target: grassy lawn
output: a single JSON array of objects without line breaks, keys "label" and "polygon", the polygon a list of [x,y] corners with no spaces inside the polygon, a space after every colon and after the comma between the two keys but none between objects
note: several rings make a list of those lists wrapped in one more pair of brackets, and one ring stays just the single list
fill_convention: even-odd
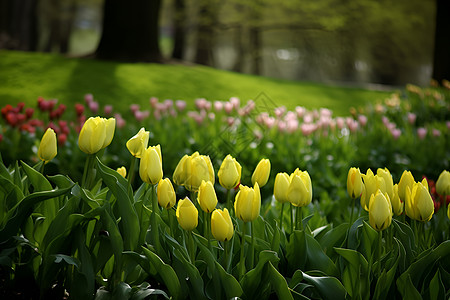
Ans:
[{"label": "grassy lawn", "polygon": [[209,100],[226,100],[234,96],[239,97],[244,104],[248,99],[258,100],[260,95],[264,95],[276,105],[284,105],[291,109],[298,105],[313,108],[328,107],[338,115],[347,115],[351,106],[360,106],[386,98],[391,93],[363,89],[333,86],[314,83],[282,80],[223,71],[207,67],[194,65],[190,66],[183,65],[139,64],[106,62],[89,59],[67,58],[52,54],[0,51],[0,104],[15,103],[22,101],[30,105],[35,105],[37,97],[41,96],[47,99],[56,98],[62,103],[70,104],[83,101],[83,95],[90,92],[101,105],[112,104],[117,111],[124,111],[133,103],[141,104],[144,109],[150,97],[175,100],[182,99],[192,103],[194,99],[203,97]]}]

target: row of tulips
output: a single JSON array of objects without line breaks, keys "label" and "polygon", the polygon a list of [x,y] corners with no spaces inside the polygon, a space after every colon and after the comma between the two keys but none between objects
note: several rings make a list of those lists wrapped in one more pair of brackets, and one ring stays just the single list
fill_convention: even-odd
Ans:
[{"label": "row of tulips", "polygon": [[[226,191],[226,203],[218,204],[214,168],[209,157],[196,152],[182,157],[175,169],[171,180],[164,177],[161,146],[148,146],[149,132],[143,128],[125,143],[131,157],[127,173],[125,166],[115,171],[100,162],[102,153],[113,139],[116,123],[114,118],[107,119],[97,117],[86,120],[78,138],[78,146],[87,155],[81,184],[63,176],[45,176],[45,165],[57,155],[57,138],[52,128],[46,131],[36,152],[41,162],[32,168],[24,163],[0,168],[3,210],[0,221],[0,235],[2,271],[6,274],[4,294],[9,297],[16,291],[24,273],[35,279],[34,285],[42,297],[50,297],[53,293],[61,297],[66,293],[75,298],[124,298],[143,299],[150,295],[178,298],[267,298],[274,294],[282,299],[309,298],[341,299],[374,297],[382,299],[396,297],[415,298],[426,295],[433,299],[449,296],[450,285],[447,269],[450,256],[448,220],[445,214],[433,219],[434,208],[426,180],[417,183],[407,170],[396,185],[387,169],[378,169],[376,176],[370,169],[363,175],[357,168],[350,168],[347,178],[347,190],[352,199],[360,197],[362,210],[353,221],[354,207],[350,208],[349,223],[333,224],[321,221],[318,201],[312,201],[312,182],[308,172],[297,169],[291,174],[281,172],[276,175],[272,200],[262,201],[261,190],[269,180],[271,165],[269,159],[262,159],[251,176],[251,186],[245,186],[240,163],[230,155],[224,158],[217,174],[219,183]],[[436,183],[437,192],[446,195],[450,194],[450,175],[444,170]],[[141,183],[135,191],[132,182],[138,158]],[[290,226],[282,226],[290,218]],[[287,202],[290,210],[283,209]]]}]

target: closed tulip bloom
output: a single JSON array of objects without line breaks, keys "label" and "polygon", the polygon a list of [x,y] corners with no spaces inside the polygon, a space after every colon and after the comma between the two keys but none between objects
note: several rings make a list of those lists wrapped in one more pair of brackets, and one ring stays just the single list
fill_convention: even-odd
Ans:
[{"label": "closed tulip bloom", "polygon": [[173,174],[173,180],[175,184],[180,185],[184,185],[184,184],[186,180],[187,173],[186,168],[186,161],[190,159],[190,155],[189,157],[187,154],[182,157],[177,165]]},{"label": "closed tulip bloom", "polygon": [[377,171],[377,176],[383,178],[384,180],[385,188],[386,192],[390,198],[391,200],[394,196],[393,185],[393,180],[392,176],[387,168],[381,169],[382,168],[378,168]]},{"label": "closed tulip bloom", "polygon": [[287,195],[290,183],[289,176],[287,173],[278,173],[275,178],[274,189],[274,195],[276,200],[281,203],[285,203],[289,201]]},{"label": "closed tulip bloom", "polygon": [[125,167],[123,166],[119,168],[118,167],[116,171],[123,177],[125,178],[126,176],[127,171]]},{"label": "closed tulip bloom", "polygon": [[218,176],[220,185],[229,190],[234,188],[239,184],[241,177],[241,167],[239,163],[229,153],[223,161],[220,168],[218,172]]},{"label": "closed tulip bloom", "polygon": [[297,169],[290,175],[290,182],[287,194],[288,201],[293,205],[297,207],[303,207],[308,205],[312,200],[312,186],[310,177],[307,171],[301,171]]},{"label": "closed tulip bloom", "polygon": [[149,131],[145,131],[145,129],[141,128],[138,133],[127,141],[126,146],[132,155],[138,158],[141,158],[143,152],[147,149],[149,138]]},{"label": "closed tulip bloom", "polygon": [[394,193],[391,202],[393,208],[393,212],[397,215],[399,216],[400,215],[403,213],[404,206],[404,202],[401,201],[398,195],[398,184],[394,184],[393,189]]},{"label": "closed tulip bloom", "polygon": [[211,231],[215,239],[219,241],[230,241],[234,233],[234,229],[232,221],[227,208],[222,209],[224,210],[219,209],[215,209],[212,213],[211,218]]},{"label": "closed tulip bloom", "polygon": [[406,188],[409,187],[411,191],[415,182],[414,178],[411,172],[405,170],[402,174],[402,175],[398,184],[398,194],[401,200],[404,202],[406,201]]},{"label": "closed tulip bloom", "polygon": [[196,208],[193,203],[192,203],[188,197],[186,197],[178,202],[178,203],[176,211],[176,215],[178,222],[183,229],[187,231],[191,231],[197,227],[198,223],[198,212]]},{"label": "closed tulip bloom", "polygon": [[214,188],[213,184],[209,181],[205,181],[203,180],[199,188],[198,195],[198,201],[202,210],[208,213],[211,213],[215,208],[218,202],[216,194]]},{"label": "closed tulip bloom", "polygon": [[359,168],[352,167],[349,170],[347,178],[347,191],[351,198],[355,199],[361,195],[363,191],[363,185],[362,176],[360,172]]},{"label": "closed tulip bloom", "polygon": [[270,174],[271,167],[270,160],[268,159],[261,159],[255,169],[251,179],[252,179],[252,183],[253,185],[257,182],[259,186],[259,187],[263,187],[267,182]]},{"label": "closed tulip bloom", "polygon": [[405,206],[406,214],[411,218],[420,221],[428,221],[432,218],[434,211],[434,203],[428,190],[427,185],[428,185],[425,178],[424,181],[414,183],[411,191],[407,185],[406,192],[406,199]]},{"label": "closed tulip bloom", "polygon": [[143,153],[141,158],[139,172],[141,179],[145,182],[149,184],[155,185],[161,180],[163,175],[162,164],[162,159],[160,145],[155,146],[151,146],[146,149]]},{"label": "closed tulip bloom", "polygon": [[375,176],[371,169],[368,169],[365,175],[363,175],[364,185],[364,187],[360,200],[361,205],[367,212],[369,208],[369,201],[372,195],[376,193],[380,184],[377,177],[375,177]]},{"label": "closed tulip bloom", "polygon": [[240,189],[238,193],[236,194],[234,207],[235,209],[236,217],[240,219],[245,222],[250,222],[256,219],[260,213],[261,201],[260,191],[258,183],[255,183],[254,188],[249,187],[242,185],[239,186]]},{"label": "closed tulip bloom", "polygon": [[44,134],[41,140],[38,151],[38,156],[40,160],[44,161],[44,163],[46,163],[53,159],[57,154],[57,140],[56,135],[53,129],[49,128],[48,128]]},{"label": "closed tulip bloom", "polygon": [[165,208],[168,209],[172,208],[175,205],[176,201],[176,195],[172,184],[169,178],[165,178],[160,180],[157,187],[157,194],[158,202],[160,206]]},{"label": "closed tulip bloom", "polygon": [[439,176],[437,181],[436,182],[436,190],[438,194],[446,196],[450,195],[450,172],[446,170],[444,170]]},{"label": "closed tulip bloom", "polygon": [[376,194],[372,194],[369,203],[369,222],[372,227],[377,231],[381,231],[387,228],[391,224],[392,218],[392,213],[391,206],[387,198],[389,196],[385,193],[384,195],[379,189]]},{"label": "closed tulip bloom", "polygon": [[90,117],[84,124],[80,132],[78,141],[79,147],[82,151],[88,154],[94,154],[96,153],[110,144],[114,135],[115,127],[115,119],[113,118],[107,119],[99,117]]}]

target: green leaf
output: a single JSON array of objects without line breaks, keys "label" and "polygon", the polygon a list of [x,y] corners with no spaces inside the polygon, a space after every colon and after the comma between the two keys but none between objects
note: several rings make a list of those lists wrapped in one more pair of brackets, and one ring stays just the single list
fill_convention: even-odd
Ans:
[{"label": "green leaf", "polygon": [[393,266],[386,272],[385,268],[377,281],[374,293],[374,299],[385,299],[388,297],[388,293],[391,287],[393,281],[397,272],[397,268],[400,260],[401,255],[400,252],[401,251],[400,246],[398,240],[397,241],[397,251],[394,251],[390,252],[391,256],[395,256],[395,262]]},{"label": "green leaf", "polygon": [[342,224],[325,233],[322,237],[318,239],[319,244],[320,244],[324,252],[329,256],[333,253],[334,249],[333,248],[341,245],[343,241],[344,240],[348,229],[348,225],[346,224]]},{"label": "green leaf", "polygon": [[12,208],[24,198],[24,195],[20,188],[17,186],[10,180],[0,175],[0,207],[3,209],[0,209],[0,229],[6,223],[8,215]]},{"label": "green leaf", "polygon": [[241,286],[234,276],[233,276],[225,271],[221,265],[216,261],[215,263],[216,265],[216,272],[218,275],[227,299],[231,299],[233,298],[240,297],[243,293],[242,287]]},{"label": "green leaf", "polygon": [[[186,281],[190,287],[189,291],[191,298],[200,299],[206,299],[204,287],[204,281],[195,265],[193,264],[183,256],[177,248],[173,252],[174,256],[182,263],[183,271],[188,275],[183,279]],[[180,278],[180,281],[184,280]]]},{"label": "green leaf", "polygon": [[[181,296],[180,292],[181,288],[180,283],[176,274],[172,267],[170,265],[166,264],[154,253],[148,249],[144,247],[142,247],[145,256],[153,267],[157,272],[157,273],[162,279],[164,283],[167,287],[171,296],[175,299],[179,299]],[[147,272],[146,267],[141,265]]]},{"label": "green leaf", "polygon": [[399,285],[399,280],[397,280],[397,285],[401,294],[402,294],[403,299],[414,300],[420,300],[422,299],[421,295],[412,282],[409,274],[405,274],[405,275],[402,280],[402,284]]},{"label": "green leaf", "polygon": [[309,275],[307,271],[307,273],[303,273],[304,280],[315,287],[320,295],[324,299],[345,299],[347,293],[346,290],[339,280],[333,277],[315,276]]},{"label": "green leaf", "polygon": [[67,176],[65,176],[58,174],[59,175],[49,176],[48,175],[49,180],[55,184],[59,188],[65,188],[69,187],[74,186],[75,183]]},{"label": "green leaf", "polygon": [[439,270],[437,270],[437,271],[430,283],[429,288],[430,299],[433,300],[444,299],[445,297],[446,290],[441,278]]},{"label": "green leaf", "polygon": [[319,270],[324,272],[325,274],[333,276],[338,276],[339,274],[338,270],[333,262],[323,251],[319,243],[310,235],[306,234],[306,245],[307,253],[306,270]]},{"label": "green leaf", "polygon": [[50,183],[42,174],[25,163],[25,162],[21,161],[21,162],[23,169],[34,188],[34,191],[47,191],[52,190],[52,187]]},{"label": "green leaf", "polygon": [[367,222],[363,221],[363,227],[361,238],[361,248],[360,252],[362,253],[369,263],[372,262],[373,255],[372,250],[377,248],[374,246],[376,246],[378,235],[377,231],[374,230]]},{"label": "green leaf", "polygon": [[307,253],[307,248],[306,239],[304,231],[295,230],[290,236],[289,241],[286,246],[286,256],[288,263],[288,268],[293,271],[299,269],[304,269],[307,259],[307,255],[299,255],[299,253]]},{"label": "green leaf", "polygon": [[127,189],[128,185],[127,181],[119,174],[117,172],[106,166],[97,158],[97,165],[102,179],[117,199],[118,210],[120,214],[123,230],[122,235],[124,239],[124,248],[127,250],[135,250],[138,246],[140,228],[139,225],[139,220],[131,200],[130,194]]},{"label": "green leaf", "polygon": [[393,222],[392,222],[395,228],[395,237],[400,241],[404,248],[406,252],[406,258],[405,256],[407,266],[412,262],[415,257],[415,254],[416,250],[414,233],[412,230],[408,225],[395,219],[392,219]]},{"label": "green leaf", "polygon": [[343,278],[343,282],[346,289],[352,297],[356,297],[356,294],[363,293],[363,298],[369,297],[370,292],[369,269],[369,265],[367,261],[363,255],[355,250],[350,249],[338,248],[334,248],[336,252],[340,255],[349,263],[348,267],[344,271],[342,276]]},{"label": "green leaf", "polygon": [[137,287],[133,287],[133,294],[131,298],[131,300],[143,300],[152,295],[158,296],[159,295],[163,296],[164,298],[169,299],[168,295],[163,291],[158,289],[152,289],[150,285],[146,282],[144,282]]},{"label": "green leaf", "polygon": [[[293,297],[290,291],[285,278],[278,272],[271,263],[272,262],[268,262],[268,270],[269,274],[268,275],[270,279],[271,284],[277,295],[278,299],[291,299],[293,300]],[[231,297],[227,297],[228,299]]]},{"label": "green leaf", "polygon": [[364,220],[367,220],[367,216],[363,216],[359,218],[352,224],[352,225],[349,232],[347,240],[347,247],[350,249],[357,249],[360,244],[360,239],[358,235],[358,231],[362,226]]},{"label": "green leaf", "polygon": [[72,189],[70,188],[63,189],[59,189],[48,191],[40,192],[36,192],[27,196],[15,206],[11,209],[8,220],[5,226],[0,231],[0,243],[1,243],[7,240],[11,237],[16,235],[19,229],[27,218],[31,215],[34,206],[43,201],[57,197],[58,197],[67,193]]},{"label": "green leaf", "polygon": [[132,289],[129,284],[128,284],[124,282],[120,282],[114,286],[114,289],[111,298],[111,300],[125,300],[130,299],[131,295]]}]

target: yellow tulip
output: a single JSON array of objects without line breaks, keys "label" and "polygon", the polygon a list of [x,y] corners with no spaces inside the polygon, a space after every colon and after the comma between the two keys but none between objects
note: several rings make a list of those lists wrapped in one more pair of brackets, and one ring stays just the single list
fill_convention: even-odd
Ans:
[{"label": "yellow tulip", "polygon": [[205,181],[203,180],[199,188],[198,195],[198,201],[202,210],[208,213],[211,213],[215,208],[218,202],[216,194],[214,188],[213,184],[209,181]]},{"label": "yellow tulip", "polygon": [[123,166],[119,168],[118,167],[116,171],[123,177],[125,178],[126,176],[127,171],[125,167]]},{"label": "yellow tulip", "polygon": [[258,183],[255,183],[254,188],[249,187],[242,185],[239,186],[240,189],[238,193],[236,194],[234,207],[235,209],[236,217],[240,219],[245,222],[250,222],[256,219],[260,212],[261,202],[261,198],[260,191]]},{"label": "yellow tulip", "polygon": [[401,201],[398,194],[398,184],[395,184],[393,187],[393,193],[394,191],[393,197],[391,202],[393,209],[394,213],[397,215],[401,215],[403,212],[404,206],[404,202]]},{"label": "yellow tulip", "polygon": [[222,209],[224,210],[219,209],[215,209],[212,213],[211,218],[211,231],[215,239],[219,241],[230,241],[234,233],[234,229],[232,221],[227,208]]},{"label": "yellow tulip", "polygon": [[223,161],[220,168],[218,172],[218,176],[220,185],[226,189],[231,190],[239,184],[241,177],[241,166],[229,153]]},{"label": "yellow tulip", "polygon": [[293,205],[297,207],[302,207],[306,206],[311,202],[312,198],[312,186],[310,177],[307,171],[301,171],[297,168],[290,176],[290,182],[289,187],[287,191],[287,198],[289,202]]},{"label": "yellow tulip", "polygon": [[177,208],[176,211],[176,216],[179,223],[182,228],[187,231],[191,231],[197,227],[198,223],[198,212],[196,208],[193,203],[192,203],[188,197],[186,197],[178,202]]},{"label": "yellow tulip", "polygon": [[157,187],[157,194],[158,202],[160,206],[165,208],[168,209],[172,208],[175,205],[176,201],[176,195],[172,184],[169,178],[165,178],[160,180]]},{"label": "yellow tulip", "polygon": [[255,169],[251,179],[254,186],[257,181],[258,183],[259,187],[263,187],[267,182],[270,174],[271,167],[270,160],[268,159],[261,159]]},{"label": "yellow tulip", "polygon": [[274,189],[274,193],[275,199],[281,203],[285,203],[288,202],[287,192],[288,192],[290,182],[288,173],[278,173],[275,178]]},{"label": "yellow tulip", "polygon": [[392,218],[392,211],[391,206],[389,202],[387,193],[382,193],[379,189],[376,194],[372,194],[369,203],[369,222],[372,227],[377,231],[381,231],[387,228],[391,224]]},{"label": "yellow tulip", "polygon": [[361,205],[367,212],[369,208],[369,201],[372,195],[376,193],[381,183],[378,179],[374,174],[371,169],[368,169],[365,175],[363,174],[364,183],[364,187],[360,200]]},{"label": "yellow tulip", "polygon": [[352,167],[349,170],[347,178],[347,191],[351,198],[355,199],[358,197],[360,197],[363,191],[363,187],[362,176],[360,172],[359,168]]},{"label": "yellow tulip", "polygon": [[377,171],[377,176],[383,178],[384,180],[384,185],[385,191],[388,195],[391,200],[394,196],[393,185],[393,180],[392,176],[387,168],[381,169],[382,168],[378,168]]},{"label": "yellow tulip", "polygon": [[48,128],[44,134],[41,140],[38,151],[38,156],[40,160],[44,161],[44,163],[46,163],[53,159],[57,154],[57,142],[56,135],[53,129],[49,128]]},{"label": "yellow tulip", "polygon": [[409,187],[411,191],[415,182],[414,178],[411,172],[405,170],[402,174],[402,175],[398,184],[398,194],[400,198],[403,202],[406,202],[406,193],[407,187]]},{"label": "yellow tulip", "polygon": [[436,182],[436,189],[437,193],[441,195],[446,196],[450,195],[450,172],[446,170],[444,170],[439,176],[437,181]]},{"label": "yellow tulip", "polygon": [[127,141],[126,146],[132,155],[138,158],[141,158],[143,152],[147,149],[149,138],[149,131],[145,131],[145,129],[141,128],[138,133]]},{"label": "yellow tulip", "polygon": [[154,185],[159,182],[162,178],[163,174],[162,165],[162,159],[160,145],[155,146],[151,146],[146,149],[143,153],[141,158],[139,172],[141,179],[145,182]]},{"label": "yellow tulip", "polygon": [[429,192],[427,188],[428,185],[425,178],[423,182],[416,182],[413,184],[412,191],[407,185],[406,190],[406,197],[405,206],[406,214],[411,218],[416,220],[425,222],[430,220],[434,213],[434,203]]},{"label": "yellow tulip", "polygon": [[79,147],[82,151],[88,154],[94,154],[106,147],[110,144],[114,135],[115,127],[115,119],[113,118],[107,119],[99,117],[90,117],[84,124],[80,132],[78,141]]},{"label": "yellow tulip", "polygon": [[180,160],[174,172],[173,176],[174,182],[178,185],[182,185],[190,191],[197,191],[202,181],[210,181],[213,185],[215,180],[214,170],[209,156],[201,155],[197,152],[196,152],[190,156],[186,155]]}]

